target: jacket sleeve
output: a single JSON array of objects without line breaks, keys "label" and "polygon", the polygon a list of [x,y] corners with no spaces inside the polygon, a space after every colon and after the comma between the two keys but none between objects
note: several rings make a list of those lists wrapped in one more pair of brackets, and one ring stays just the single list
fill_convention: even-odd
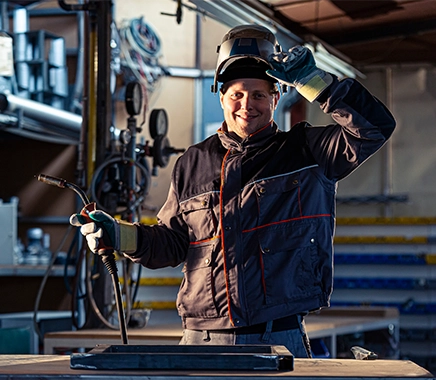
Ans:
[{"label": "jacket sleeve", "polygon": [[148,226],[141,224],[137,224],[138,240],[138,249],[134,254],[128,255],[131,260],[151,269],[161,268],[170,266],[175,267],[185,261],[186,255],[189,245],[188,228],[179,212],[179,206],[173,185],[171,185],[167,199],[164,205],[158,215],[158,224],[153,226]]},{"label": "jacket sleeve", "polygon": [[312,154],[316,161],[324,170],[325,175],[331,180],[339,180],[347,176],[373,154],[382,147],[393,132],[396,124],[394,118],[386,106],[370,93],[364,86],[354,79],[346,79],[341,81],[335,80],[321,100],[321,108],[325,113],[329,113],[336,123],[321,127],[306,125],[306,141]]}]

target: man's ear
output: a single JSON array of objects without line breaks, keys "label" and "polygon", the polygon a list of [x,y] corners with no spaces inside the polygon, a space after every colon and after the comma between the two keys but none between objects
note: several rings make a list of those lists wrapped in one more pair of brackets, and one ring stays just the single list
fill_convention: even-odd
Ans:
[{"label": "man's ear", "polygon": [[224,96],[220,91],[220,104],[222,109],[224,109],[223,102],[223,96]]}]

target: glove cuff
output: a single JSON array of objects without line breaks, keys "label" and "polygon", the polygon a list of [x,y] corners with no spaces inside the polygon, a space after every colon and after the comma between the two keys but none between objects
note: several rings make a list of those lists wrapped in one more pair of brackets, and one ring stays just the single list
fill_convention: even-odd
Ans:
[{"label": "glove cuff", "polygon": [[322,70],[318,69],[296,83],[296,90],[305,98],[310,102],[315,101],[321,94],[333,81],[333,77],[328,73]]},{"label": "glove cuff", "polygon": [[127,254],[136,252],[137,248],[137,229],[135,225],[121,220],[116,220],[119,225],[119,236],[120,252],[127,253]]}]

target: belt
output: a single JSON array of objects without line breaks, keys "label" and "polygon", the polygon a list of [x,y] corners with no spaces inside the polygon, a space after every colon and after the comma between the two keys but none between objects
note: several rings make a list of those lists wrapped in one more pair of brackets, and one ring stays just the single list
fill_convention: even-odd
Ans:
[{"label": "belt", "polygon": [[[279,319],[273,320],[272,327],[272,332],[276,332],[300,328],[300,321],[303,318],[298,315],[293,315],[285,317]],[[262,334],[266,331],[267,323],[263,323],[231,329],[219,330],[207,330],[213,333],[234,333],[238,335],[253,334]]]}]

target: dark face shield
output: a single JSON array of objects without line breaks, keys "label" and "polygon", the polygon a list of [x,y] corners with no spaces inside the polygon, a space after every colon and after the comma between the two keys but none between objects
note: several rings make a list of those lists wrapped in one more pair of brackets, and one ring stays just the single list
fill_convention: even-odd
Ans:
[{"label": "dark face shield", "polygon": [[243,58],[253,58],[271,67],[268,62],[268,57],[273,54],[281,50],[280,45],[278,45],[273,34],[265,28],[255,26],[253,27],[245,27],[234,28],[223,37],[223,42],[218,47],[218,54],[217,67],[215,72],[214,81],[211,90],[215,94],[218,90],[217,82],[218,83],[220,74],[225,71],[228,66],[237,60]]}]

